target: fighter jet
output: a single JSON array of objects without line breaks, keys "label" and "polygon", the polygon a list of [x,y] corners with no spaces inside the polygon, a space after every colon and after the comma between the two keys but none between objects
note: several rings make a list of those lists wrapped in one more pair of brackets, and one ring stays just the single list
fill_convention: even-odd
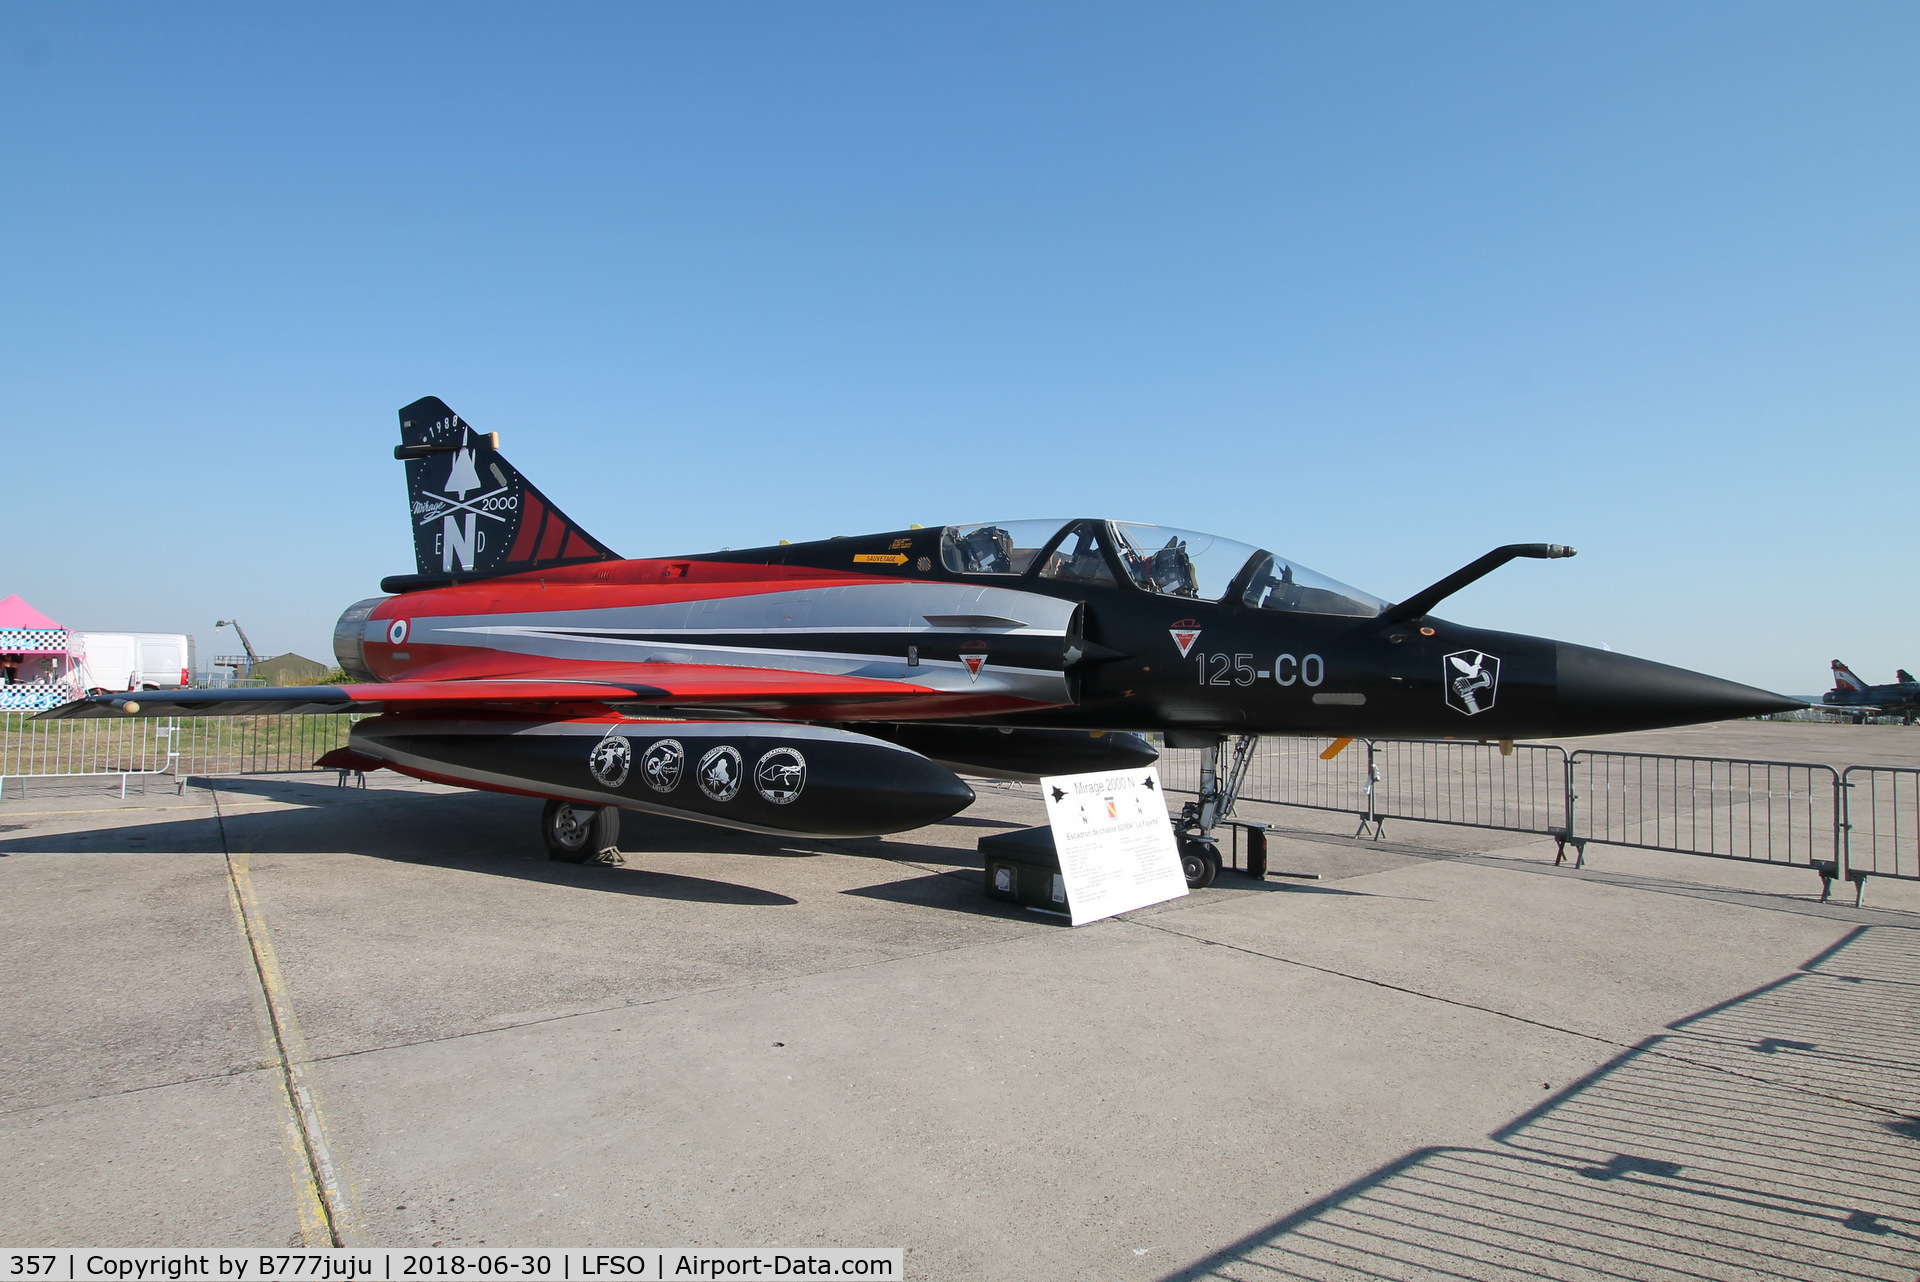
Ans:
[{"label": "fighter jet", "polygon": [[1844,708],[1854,712],[1856,721],[1863,721],[1867,715],[1900,716],[1904,725],[1911,725],[1920,711],[1920,682],[1904,669],[1897,669],[1895,684],[1869,685],[1861,679],[1841,660],[1835,659],[1831,665],[1834,677],[1834,688],[1822,696],[1822,703],[1827,706]]},{"label": "fighter jet", "polygon": [[764,833],[855,836],[906,830],[958,812],[974,795],[954,771],[1019,778],[1147,764],[1158,752],[1140,732],[1161,731],[1168,746],[1209,748],[1201,799],[1178,824],[1190,883],[1206,884],[1220,865],[1211,834],[1234,800],[1225,740],[1237,736],[1237,764],[1263,734],[1480,739],[1586,735],[1739,717],[1801,706],[1780,695],[1605,650],[1451,623],[1432,613],[1447,597],[1516,557],[1565,558],[1575,550],[1551,543],[1502,546],[1396,604],[1348,586],[1275,552],[1203,532],[1104,518],[964,522],[741,550],[624,560],[579,526],[505,459],[496,434],[480,434],[436,397],[399,411],[417,571],[383,580],[382,595],[349,606],[334,631],[335,658],[356,683],[337,686],[115,694],[74,702],[47,717],[345,712],[369,714],[321,765],[397,771],[423,779],[547,799],[541,830],[550,855],[578,860],[610,847],[621,810],[667,814]]}]

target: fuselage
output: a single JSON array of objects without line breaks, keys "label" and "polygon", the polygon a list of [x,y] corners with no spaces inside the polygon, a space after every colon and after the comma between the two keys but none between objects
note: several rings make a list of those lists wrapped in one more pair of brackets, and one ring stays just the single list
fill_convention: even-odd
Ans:
[{"label": "fuselage", "polygon": [[1430,616],[1395,620],[1363,594],[1284,588],[1259,558],[1202,591],[1198,575],[1152,580],[1107,522],[1068,522],[1020,568],[988,555],[994,573],[955,568],[956,526],[679,557],[608,561],[422,588],[357,606],[343,617],[335,647],[343,665],[371,680],[465,679],[559,673],[633,679],[652,663],[783,669],[910,683],[933,691],[910,702],[768,705],[767,716],[840,723],[905,720],[1102,730],[1155,730],[1501,739],[1605,732],[1716,719],[1792,706],[1767,692],[1643,660],[1540,638],[1468,627]]}]

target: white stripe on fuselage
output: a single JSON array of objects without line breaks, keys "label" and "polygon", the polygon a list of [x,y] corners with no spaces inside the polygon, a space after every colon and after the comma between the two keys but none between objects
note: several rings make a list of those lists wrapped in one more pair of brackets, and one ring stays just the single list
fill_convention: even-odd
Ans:
[{"label": "white stripe on fuselage", "polygon": [[[1019,666],[992,657],[994,643],[1008,637],[1064,638],[1076,604],[1012,589],[961,584],[884,583],[805,589],[659,603],[491,615],[424,617],[411,620],[411,642],[488,649],[567,661],[628,663],[654,661],[772,669],[912,682],[951,693],[1010,696],[1045,705],[1070,702],[1065,674],[1056,669]],[[692,642],[693,636],[749,638],[831,634],[910,638],[959,634],[984,642],[989,664],[977,676],[957,660],[922,657],[913,665],[905,657],[844,650],[834,651]],[[929,615],[1031,620],[1026,623],[943,629],[925,621]],[[368,620],[364,637],[371,642],[384,642],[389,620]],[[767,625],[769,616],[787,620],[782,625]],[[900,622],[875,623],[876,616]]]}]

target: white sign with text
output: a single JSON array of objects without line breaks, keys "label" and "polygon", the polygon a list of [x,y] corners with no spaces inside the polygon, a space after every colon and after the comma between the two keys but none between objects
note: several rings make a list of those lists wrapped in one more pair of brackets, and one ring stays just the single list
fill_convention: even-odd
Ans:
[{"label": "white sign with text", "polygon": [[1075,926],[1186,895],[1188,891],[1156,769],[1151,768],[1047,777],[1040,780],[1073,922]]}]

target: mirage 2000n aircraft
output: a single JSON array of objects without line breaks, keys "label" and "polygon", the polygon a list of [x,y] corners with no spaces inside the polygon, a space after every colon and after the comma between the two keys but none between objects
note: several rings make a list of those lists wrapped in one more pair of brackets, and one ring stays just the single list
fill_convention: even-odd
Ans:
[{"label": "mirage 2000n aircraft", "polygon": [[1831,661],[1834,688],[1822,696],[1822,704],[1854,712],[1856,721],[1863,721],[1869,715],[1900,716],[1903,724],[1911,725],[1920,713],[1920,681],[1904,669],[1897,669],[1895,682],[1883,685],[1871,685],[1858,676],[1841,659]]},{"label": "mirage 2000n aircraft", "polygon": [[1220,865],[1210,830],[1232,807],[1226,738],[1244,754],[1261,734],[1509,739],[1660,727],[1789,709],[1798,701],[1708,676],[1584,646],[1454,624],[1430,613],[1444,598],[1515,557],[1570,557],[1573,549],[1537,543],[1502,547],[1396,604],[1343,585],[1272,551],[1207,534],[1106,518],[969,522],[735,551],[622,560],[507,463],[495,434],[479,434],[436,398],[399,411],[417,567],[345,611],[335,630],[335,656],[358,685],[108,695],[72,703],[45,716],[371,712],[323,762],[547,799],[542,836],[555,858],[580,859],[612,846],[622,808],[778,834],[871,835],[919,827],[965,808],[974,795],[954,771],[1022,778],[1147,764],[1157,752],[1138,732],[1163,731],[1170,746],[1211,748],[1201,796],[1178,824],[1190,883],[1205,884]]}]

